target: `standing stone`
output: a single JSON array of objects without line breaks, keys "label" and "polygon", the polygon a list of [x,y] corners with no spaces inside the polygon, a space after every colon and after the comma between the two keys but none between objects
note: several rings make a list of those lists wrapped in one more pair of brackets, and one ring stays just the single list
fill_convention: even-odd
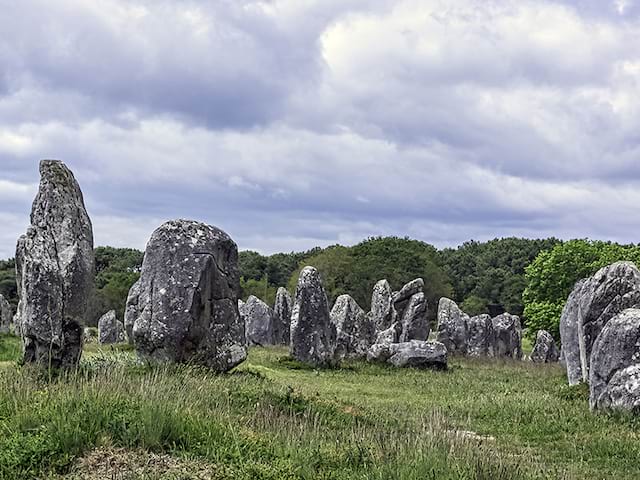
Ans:
[{"label": "standing stone", "polygon": [[374,324],[377,332],[380,332],[386,330],[392,326],[395,321],[395,312],[392,301],[392,290],[387,280],[384,279],[377,282],[373,290],[371,302],[371,309],[370,314],[371,320]]},{"label": "standing stone", "polygon": [[[593,343],[609,320],[626,309],[640,304],[640,271],[632,262],[618,262],[602,268],[591,277],[581,283],[580,290],[571,294],[577,297],[567,303],[567,308],[572,301],[578,302],[569,311],[565,310],[561,325],[562,340],[563,346],[567,342],[566,356],[568,372],[578,370],[570,359],[575,356],[575,344],[578,343],[580,366],[581,380],[587,382],[589,378],[589,365]],[[575,379],[569,374],[569,383],[575,383]]]},{"label": "standing stone", "polygon": [[469,316],[463,312],[454,301],[447,298],[441,298],[439,302],[438,311],[438,333],[437,340],[445,345],[449,354],[457,354],[466,355],[467,351],[468,335],[468,326]]},{"label": "standing stone", "polygon": [[124,325],[116,317],[116,312],[112,310],[101,317],[98,322],[98,338],[100,344],[108,344],[123,343],[127,341],[127,338]]},{"label": "standing stone", "polygon": [[411,296],[402,316],[401,324],[402,328],[399,340],[401,342],[408,342],[412,340],[426,341],[430,332],[430,328],[427,316],[427,302],[424,293],[420,292]]},{"label": "standing stone", "polygon": [[316,367],[329,366],[334,363],[334,352],[336,341],[336,332],[335,327],[331,321],[327,297],[321,282],[319,272],[313,267],[307,266],[301,271],[298,281],[292,313],[290,336],[290,355],[296,360]]},{"label": "standing stone", "polygon": [[370,318],[351,296],[347,295],[341,295],[337,300],[330,314],[331,320],[335,327],[337,335],[336,352],[336,357],[341,359],[346,358],[354,359],[365,358],[368,350],[375,340],[375,327]]},{"label": "standing stone", "polygon": [[0,294],[0,333],[9,333],[12,320],[12,313],[11,306],[4,296]]},{"label": "standing stone", "polygon": [[245,360],[247,353],[245,343],[245,330],[238,311],[239,272],[237,245],[223,230],[199,222],[184,220],[174,220],[164,224],[153,233],[147,246],[142,267],[138,305],[139,314],[133,328],[134,343],[141,358],[157,361],[201,364],[219,372],[227,371]]},{"label": "standing stone", "polygon": [[590,359],[593,344],[604,327],[609,320],[626,309],[640,304],[640,271],[632,262],[617,262],[600,270],[583,286],[580,304],[580,316],[578,324],[578,336],[580,344],[580,354],[583,377],[584,382],[588,380]]},{"label": "standing stone", "polygon": [[243,307],[243,312],[241,316],[244,318],[246,335],[248,345],[266,346],[274,344],[274,334],[273,321],[274,317],[273,310],[264,302],[251,294],[247,300]]},{"label": "standing stone", "polygon": [[592,409],[620,409],[638,412],[640,407],[640,309],[626,309],[610,320],[605,326],[593,345],[592,353],[590,361],[590,375],[589,379],[590,393],[590,405]]},{"label": "standing stone", "polygon": [[468,338],[467,347],[467,355],[477,357],[486,356],[490,357],[494,356],[495,335],[494,335],[492,319],[488,314],[482,314],[469,319],[467,323],[467,334]]},{"label": "standing stone", "polygon": [[139,314],[138,305],[140,293],[140,280],[137,280],[132,286],[129,291],[126,303],[124,317],[124,325],[129,343],[133,343],[133,327]]},{"label": "standing stone", "polygon": [[550,333],[544,330],[541,330],[537,332],[536,342],[531,354],[531,361],[535,363],[555,363],[559,361],[560,353],[556,346],[555,341]]},{"label": "standing stone", "polygon": [[583,379],[580,355],[580,345],[578,331],[581,291],[588,279],[582,279],[576,283],[562,311],[560,322],[560,331],[562,350],[562,360],[565,366],[569,385],[575,385],[581,382]]},{"label": "standing stone", "polygon": [[98,337],[98,333],[96,328],[89,327],[85,327],[83,330],[83,341],[85,344],[90,343],[97,341]]},{"label": "standing stone", "polygon": [[423,291],[424,285],[424,280],[421,278],[417,278],[403,286],[401,290],[392,294],[392,301],[393,307],[399,319],[403,317],[405,309],[409,304],[410,300],[414,295]]},{"label": "standing stone", "polygon": [[511,358],[520,360],[522,357],[521,338],[522,339],[521,325],[519,317],[508,313],[504,313],[492,319],[493,328],[495,337],[495,356]]},{"label": "standing stone", "polygon": [[273,312],[274,312],[274,340],[276,344],[283,345],[288,345],[290,338],[290,331],[291,315],[293,306],[293,302],[291,296],[285,287],[280,287],[277,291],[275,301]]},{"label": "standing stone", "polygon": [[83,328],[93,285],[94,268],[93,236],[91,223],[85,208],[81,190],[71,171],[60,161],[44,160],[40,164],[41,179],[38,193],[34,201],[31,214],[31,225],[27,231],[18,241],[16,252],[16,268],[19,302],[17,323],[23,339],[23,359],[25,363],[34,363],[54,367],[71,367],[77,364],[81,355]]}]

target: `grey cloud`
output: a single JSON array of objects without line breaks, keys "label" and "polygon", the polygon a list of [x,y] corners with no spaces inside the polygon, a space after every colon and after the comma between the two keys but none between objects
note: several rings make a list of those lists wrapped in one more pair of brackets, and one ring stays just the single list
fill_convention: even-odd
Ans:
[{"label": "grey cloud", "polygon": [[205,220],[227,230],[242,247],[270,252],[357,241],[371,235],[410,235],[442,246],[502,235],[604,237],[631,242],[640,225],[634,210],[640,199],[639,112],[635,105],[640,91],[640,27],[631,20],[631,8],[623,15],[571,2],[463,0],[454,4],[438,0],[300,2],[296,0],[199,2],[110,0],[102,4],[33,1],[9,3],[0,22],[0,181],[0,216],[9,226],[0,237],[0,256],[12,255],[16,236],[24,229],[37,176],[37,159],[55,157],[66,161],[81,181],[99,244],[142,247],[155,227],[167,218],[184,217]]}]

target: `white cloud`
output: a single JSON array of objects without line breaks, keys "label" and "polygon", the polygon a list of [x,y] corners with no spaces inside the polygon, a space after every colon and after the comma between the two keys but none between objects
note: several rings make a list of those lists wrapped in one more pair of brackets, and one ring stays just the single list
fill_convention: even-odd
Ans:
[{"label": "white cloud", "polygon": [[[640,23],[566,1],[500,0],[299,1],[291,0],[221,2],[108,0],[98,3],[28,1],[11,3],[0,20],[0,201],[0,214],[27,219],[40,157],[65,159],[80,180],[95,226],[96,242],[141,247],[157,224],[176,216],[206,220],[225,228],[243,247],[272,251],[308,248],[380,234],[412,235],[441,245],[502,235],[598,236],[635,242],[640,216],[635,215],[640,181]],[[15,239],[4,239],[0,252],[11,252]],[[9,231],[16,236],[25,225],[24,219]],[[634,5],[617,6],[628,17]]]}]

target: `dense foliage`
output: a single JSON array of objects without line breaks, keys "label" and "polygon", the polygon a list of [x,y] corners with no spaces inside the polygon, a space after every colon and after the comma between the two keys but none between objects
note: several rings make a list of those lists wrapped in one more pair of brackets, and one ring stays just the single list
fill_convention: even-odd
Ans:
[{"label": "dense foliage", "polygon": [[559,322],[562,310],[571,291],[578,280],[591,276],[601,268],[617,261],[626,260],[638,263],[640,259],[640,247],[633,245],[622,245],[609,242],[582,240],[571,240],[557,245],[548,251],[542,251],[526,269],[526,287],[523,294],[523,299],[525,306],[524,312],[529,328],[529,332],[532,336],[538,329],[545,329],[551,332],[555,337],[559,339]]},{"label": "dense foliage", "polygon": [[298,270],[294,272],[289,281],[290,290],[294,290],[299,270],[305,265],[313,265],[320,271],[330,302],[334,301],[340,294],[349,293],[365,310],[370,307],[371,296],[373,287],[378,280],[386,278],[394,289],[398,290],[406,283],[418,277],[425,279],[425,293],[428,301],[430,316],[435,317],[437,303],[442,296],[450,296],[452,292],[451,282],[441,266],[438,251],[432,246],[420,241],[394,237],[371,238],[352,247],[332,246],[305,260]]},{"label": "dense foliage", "polygon": [[138,280],[144,254],[138,250],[126,248],[99,247],[95,249],[96,270],[95,291],[90,305],[89,320],[89,325],[95,325],[100,316],[110,310],[115,310],[118,317],[122,319],[129,289]]},{"label": "dense foliage", "polygon": [[444,249],[441,253],[443,264],[453,283],[455,300],[462,304],[463,310],[472,315],[483,313],[499,314],[505,311],[519,315],[523,313],[522,293],[525,286],[525,268],[540,252],[551,248],[558,243],[557,239],[534,240],[514,238],[504,238],[484,242],[468,241],[456,249]]},{"label": "dense foliage", "polygon": [[18,303],[17,294],[17,289],[15,277],[15,263],[14,259],[0,261],[0,294],[4,296],[13,306],[14,310]]},{"label": "dense foliage", "polygon": [[[497,239],[486,242],[469,241],[457,248],[440,250],[426,243],[406,238],[380,237],[368,239],[352,247],[336,245],[324,249],[318,248],[303,252],[281,253],[265,256],[253,251],[239,252],[241,298],[255,295],[273,305],[277,287],[286,286],[294,293],[299,270],[308,264],[319,268],[331,302],[342,293],[350,293],[364,309],[369,308],[373,284],[385,277],[395,290],[416,277],[424,277],[426,284],[425,289],[429,304],[430,317],[434,318],[439,298],[444,295],[453,298],[470,314],[489,313],[494,315],[506,311],[523,315],[532,335],[540,328],[549,329],[557,338],[559,317],[566,299],[576,281],[592,274],[601,267],[621,259],[640,260],[640,247],[603,242],[580,240],[561,242],[555,239],[535,240],[512,238]],[[91,301],[89,324],[93,325],[102,314],[113,308],[122,317],[129,288],[139,277],[143,253],[133,249],[98,247],[96,251],[96,289]],[[13,305],[17,305],[14,260],[0,261],[0,291]]]}]

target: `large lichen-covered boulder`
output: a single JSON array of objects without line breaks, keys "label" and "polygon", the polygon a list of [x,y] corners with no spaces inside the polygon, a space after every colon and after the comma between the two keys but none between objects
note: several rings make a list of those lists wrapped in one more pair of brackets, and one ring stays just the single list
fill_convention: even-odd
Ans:
[{"label": "large lichen-covered boulder", "polygon": [[347,358],[352,359],[365,358],[369,347],[374,343],[375,337],[375,327],[370,318],[352,297],[346,294],[338,297],[330,313],[330,318],[336,329],[336,345],[335,358],[340,359]]},{"label": "large lichen-covered boulder", "polygon": [[624,311],[608,321],[593,345],[590,366],[589,386],[590,390],[590,405],[592,409],[619,409],[640,412],[640,309],[633,308]]},{"label": "large lichen-covered boulder", "polygon": [[12,320],[12,311],[11,306],[4,296],[0,294],[0,333],[7,333],[10,331],[10,327]]},{"label": "large lichen-covered boulder", "polygon": [[385,279],[384,279],[377,282],[374,286],[371,301],[371,310],[369,314],[377,332],[381,332],[390,328],[396,320],[395,317],[395,311],[393,307],[392,296],[392,291],[389,282]]},{"label": "large lichen-covered boulder", "polygon": [[127,337],[123,323],[117,319],[115,310],[111,310],[101,317],[98,322],[98,339],[100,344],[109,344],[122,343],[127,341]]},{"label": "large lichen-covered boulder", "polygon": [[242,307],[242,316],[245,322],[245,327],[246,337],[248,345],[266,346],[274,344],[274,314],[272,309],[264,302],[252,294]]},{"label": "large lichen-covered boulder", "polygon": [[467,355],[476,357],[485,356],[490,357],[494,355],[495,339],[492,320],[490,316],[486,314],[471,317],[467,322]]},{"label": "large lichen-covered boulder", "polygon": [[438,331],[437,340],[445,345],[449,354],[457,354],[466,355],[468,342],[468,326],[469,316],[463,312],[453,300],[446,298],[441,298],[439,302],[437,318],[438,318]]},{"label": "large lichen-covered boulder", "polygon": [[575,385],[581,382],[583,379],[580,354],[580,346],[578,330],[580,303],[582,289],[587,280],[586,278],[577,282],[566,303],[561,314],[560,327],[562,363],[565,365],[569,385]]},{"label": "large lichen-covered boulder", "polygon": [[495,341],[495,348],[494,352],[496,357],[504,357],[516,359],[522,359],[522,348],[521,344],[522,338],[522,330],[520,320],[518,316],[504,313],[492,319]]},{"label": "large lichen-covered boulder", "polygon": [[133,327],[138,316],[138,306],[140,291],[140,281],[138,280],[131,287],[128,294],[125,307],[124,320],[124,326],[129,343],[133,343]]},{"label": "large lichen-covered boulder", "polygon": [[274,323],[273,327],[274,331],[274,343],[281,345],[288,345],[290,338],[290,331],[291,315],[293,306],[293,302],[291,296],[286,288],[280,287],[277,291],[273,311],[274,319]]},{"label": "large lichen-covered boulder", "polygon": [[141,272],[138,305],[139,314],[134,324],[133,333],[136,350],[141,358],[154,361],[201,364],[219,372],[227,371],[245,360],[247,355],[244,325],[239,315],[237,294],[239,287],[238,253],[236,244],[226,233],[216,227],[189,220],[174,220],[164,224],[153,233],[147,245]]},{"label": "large lichen-covered boulder", "polygon": [[401,324],[402,328],[399,338],[399,342],[408,342],[412,340],[427,341],[430,332],[430,328],[427,316],[427,301],[424,293],[420,292],[411,296],[401,318]]},{"label": "large lichen-covered boulder", "polygon": [[59,160],[43,160],[40,164],[41,182],[31,210],[31,224],[26,233],[18,241],[16,252],[16,269],[19,303],[16,321],[23,340],[23,359],[25,363],[36,363],[49,367],[71,367],[77,364],[81,356],[83,329],[94,278],[94,258],[92,225],[86,210],[81,190],[71,171]]},{"label": "large lichen-covered boulder", "polygon": [[640,301],[640,271],[632,262],[617,262],[598,271],[582,288],[580,307],[580,316],[578,324],[578,332],[580,344],[580,353],[583,379],[588,380],[589,364],[593,343],[609,320],[626,309],[638,305]]},{"label": "large lichen-covered boulder", "polygon": [[562,342],[565,346],[565,357],[569,379],[569,383],[576,383],[573,375],[569,375],[570,369],[574,372],[578,369],[570,359],[575,357],[575,345],[578,345],[579,353],[581,380],[586,382],[589,378],[589,365],[593,343],[609,320],[626,309],[640,305],[640,271],[632,262],[618,262],[602,268],[591,277],[580,283],[580,291],[571,293],[574,298],[568,300],[567,305],[577,301],[577,305],[565,309],[561,323]]},{"label": "large lichen-covered boulder", "polygon": [[367,360],[371,362],[377,362],[388,363],[396,367],[411,367],[420,368],[443,369],[447,369],[447,350],[443,343],[432,341],[423,341],[413,340],[408,342],[389,344],[375,344],[369,350],[367,356]]},{"label": "large lichen-covered boulder", "polygon": [[309,365],[319,367],[329,366],[335,364],[336,330],[331,320],[327,297],[321,282],[320,274],[314,267],[308,266],[303,268],[299,276],[292,313],[290,332],[290,355],[296,360]]},{"label": "large lichen-covered boulder", "polygon": [[556,346],[553,336],[547,330],[541,330],[537,332],[535,345],[534,346],[530,358],[533,363],[555,363],[559,361],[560,353]]},{"label": "large lichen-covered boulder", "polygon": [[424,280],[421,278],[417,278],[404,285],[400,291],[392,294],[392,304],[398,318],[401,319],[411,299],[414,295],[423,291],[424,285]]}]

